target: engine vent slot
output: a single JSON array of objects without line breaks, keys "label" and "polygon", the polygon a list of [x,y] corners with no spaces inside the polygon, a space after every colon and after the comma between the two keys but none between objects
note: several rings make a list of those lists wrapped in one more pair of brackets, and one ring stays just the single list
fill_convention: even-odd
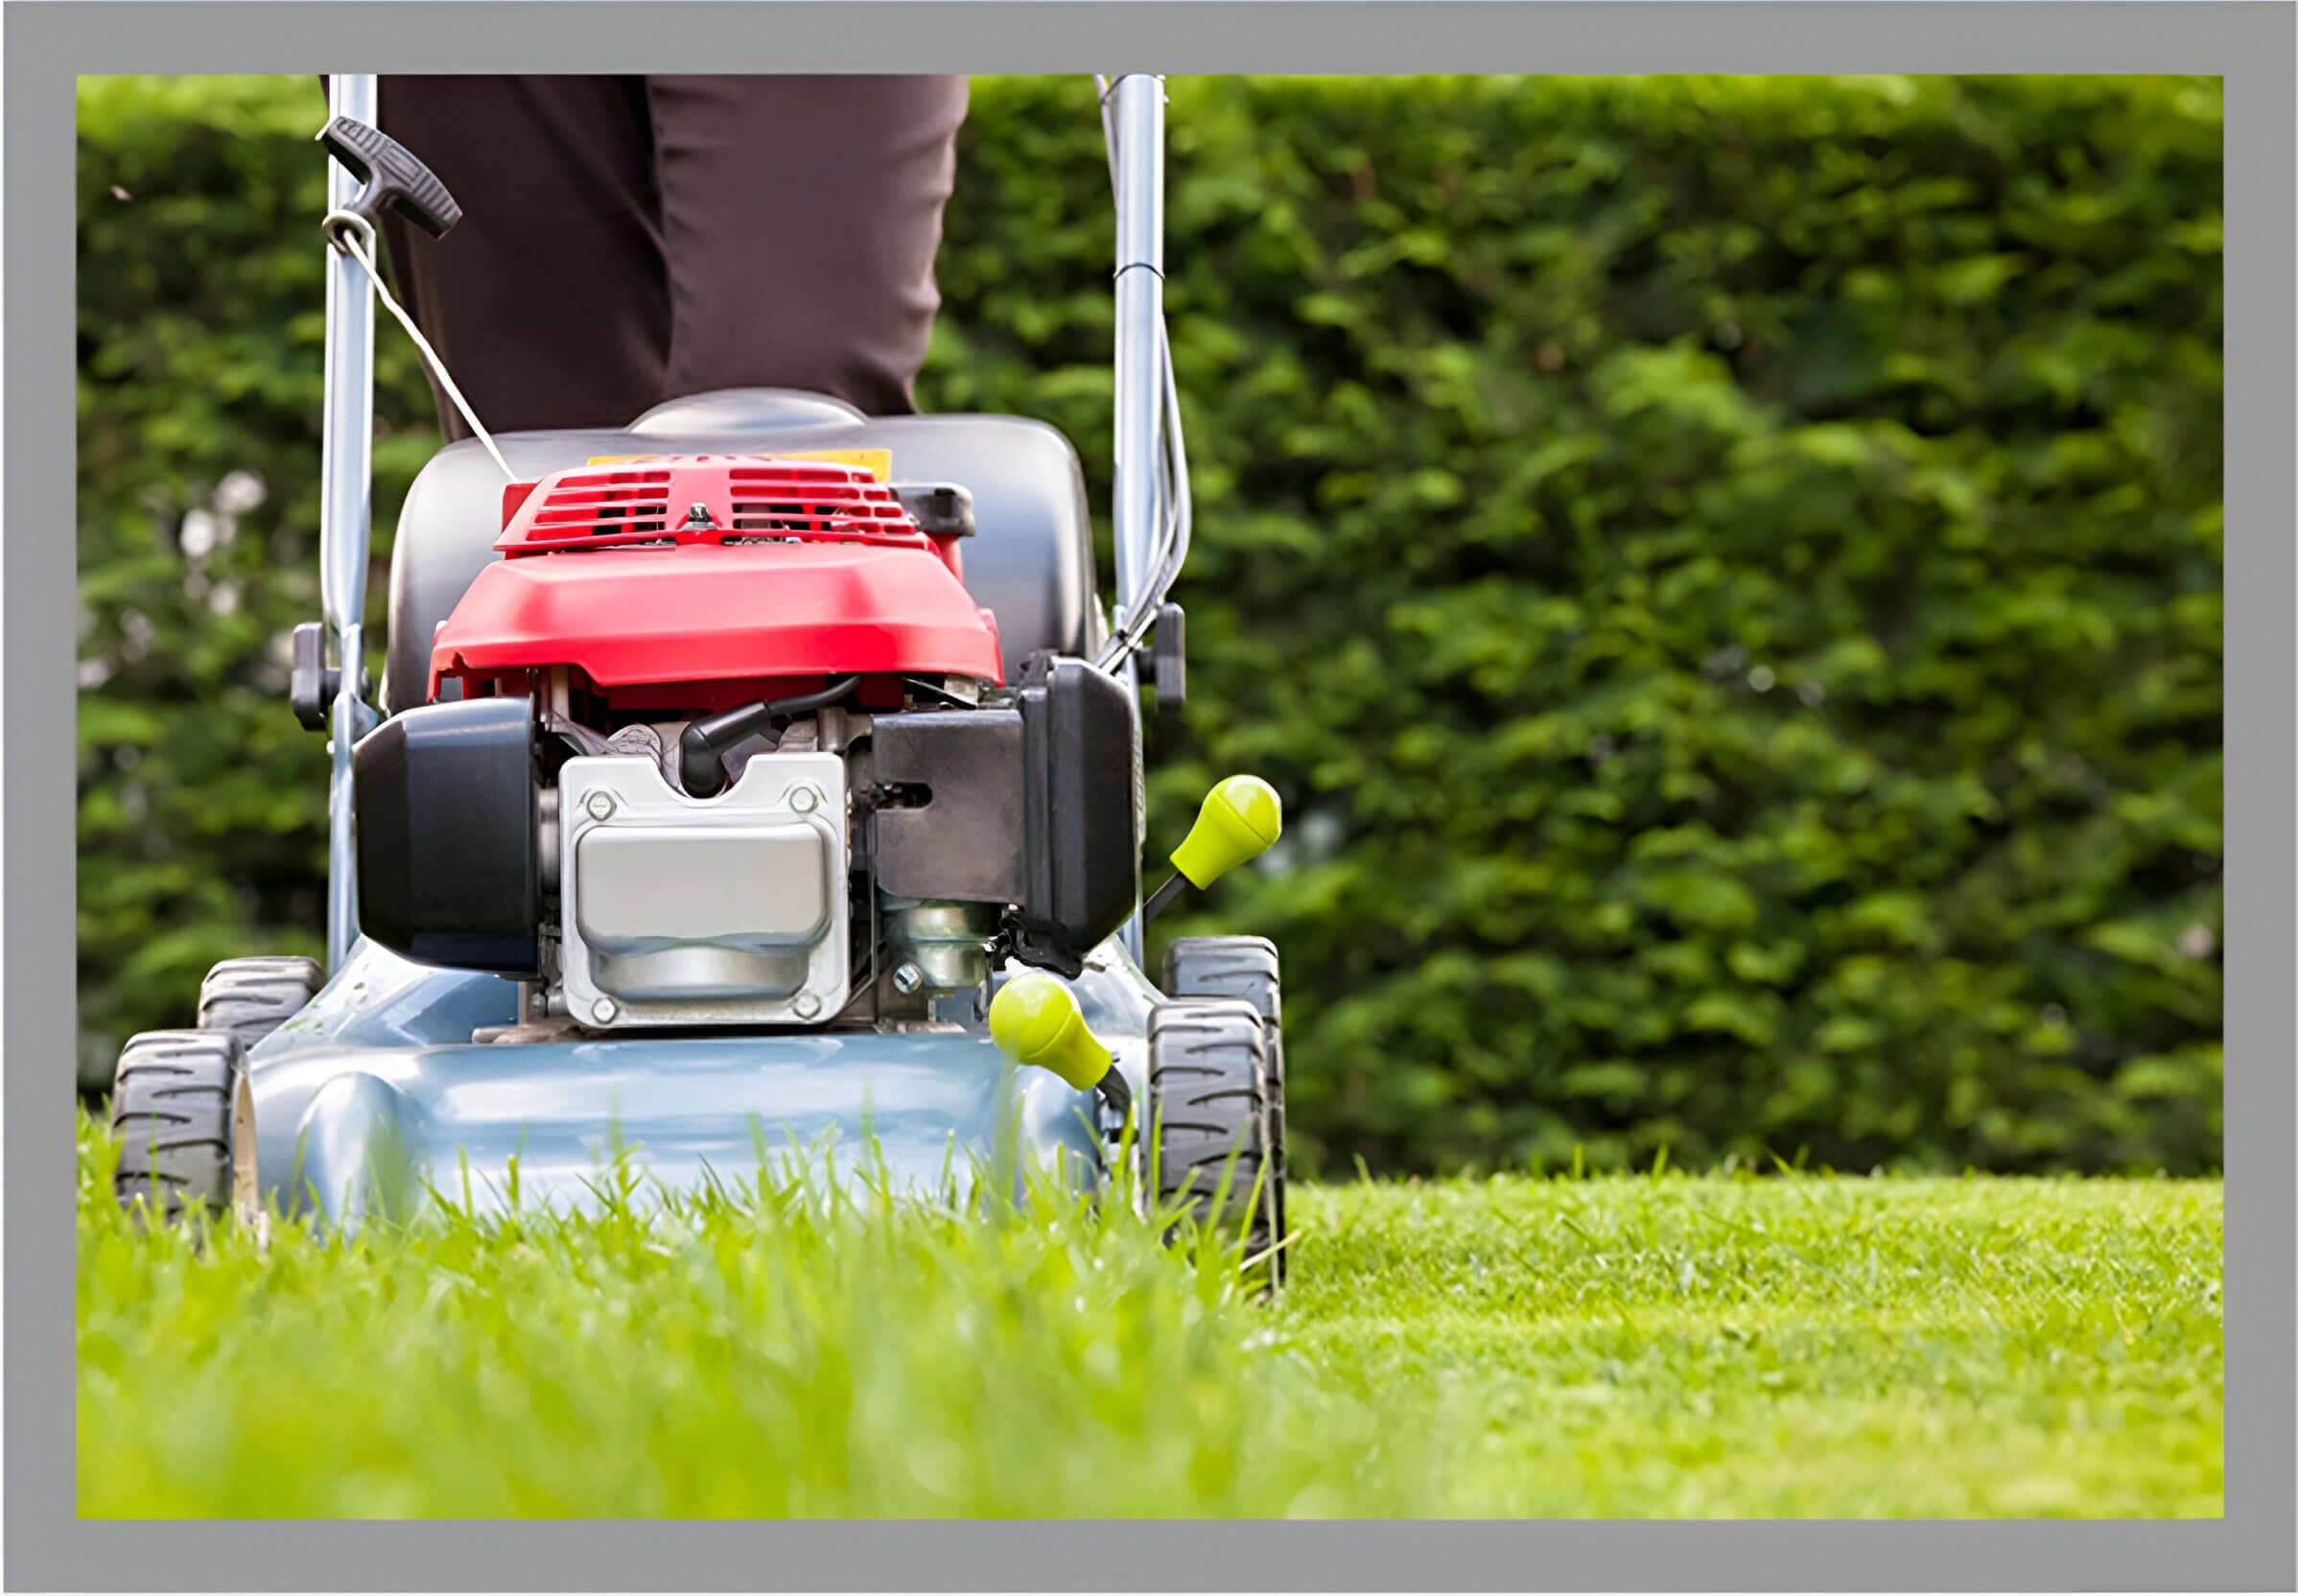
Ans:
[{"label": "engine vent slot", "polygon": [[727,473],[731,504],[731,531],[739,535],[807,540],[846,540],[894,536],[907,543],[917,537],[915,523],[893,492],[867,473],[843,466],[779,462],[735,467]]},{"label": "engine vent slot", "polygon": [[494,548],[511,556],[625,546],[781,542],[856,542],[926,550],[935,547],[897,492],[864,467],[834,461],[759,456],[668,457],[614,470],[574,470],[508,491],[504,532]]},{"label": "engine vent slot", "polygon": [[566,475],[544,496],[526,528],[526,543],[560,546],[612,544],[667,540],[669,536],[669,472],[661,470]]}]

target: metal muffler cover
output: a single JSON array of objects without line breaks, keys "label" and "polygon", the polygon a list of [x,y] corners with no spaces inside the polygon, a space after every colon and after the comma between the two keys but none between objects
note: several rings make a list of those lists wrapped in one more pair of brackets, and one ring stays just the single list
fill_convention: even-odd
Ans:
[{"label": "metal muffler cover", "polygon": [[848,980],[844,761],[836,755],[793,755],[754,758],[731,790],[713,800],[696,800],[668,786],[655,763],[642,757],[587,757],[569,761],[560,771],[562,980],[570,1015],[591,1026],[812,1022],[843,1007]]}]

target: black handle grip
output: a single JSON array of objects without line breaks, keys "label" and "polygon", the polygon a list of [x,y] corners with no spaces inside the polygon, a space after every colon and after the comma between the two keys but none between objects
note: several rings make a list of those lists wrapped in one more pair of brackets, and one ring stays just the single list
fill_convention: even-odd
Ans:
[{"label": "black handle grip", "polygon": [[290,693],[291,707],[298,723],[307,730],[317,731],[326,729],[329,709],[340,687],[340,670],[324,664],[324,628],[318,622],[304,622],[292,629],[293,656]]},{"label": "black handle grip", "polygon": [[461,209],[442,181],[418,158],[381,129],[348,117],[336,116],[321,130],[317,137],[327,151],[363,181],[360,196],[346,208],[374,225],[387,206],[434,237],[443,237],[461,218]]},{"label": "black handle grip", "polygon": [[1154,622],[1153,644],[1153,678],[1156,704],[1160,709],[1176,708],[1184,704],[1186,696],[1185,618],[1182,605],[1167,601],[1161,607]]},{"label": "black handle grip", "polygon": [[[331,709],[341,684],[341,668],[324,664],[325,629],[319,622],[303,622],[293,628],[290,703],[297,722],[310,731],[327,730]],[[371,686],[363,666],[359,692],[363,698]]]}]

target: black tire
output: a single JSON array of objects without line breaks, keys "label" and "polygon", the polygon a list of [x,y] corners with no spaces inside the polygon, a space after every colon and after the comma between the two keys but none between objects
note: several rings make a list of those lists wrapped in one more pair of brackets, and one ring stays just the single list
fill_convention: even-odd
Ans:
[{"label": "black tire", "polygon": [[1155,1142],[1156,1194],[1161,1206],[1184,1198],[1204,1227],[1243,1231],[1246,1257],[1256,1271],[1267,1269],[1273,1285],[1282,1279],[1282,1253],[1270,1253],[1278,1236],[1278,1173],[1270,1158],[1271,1127],[1267,1098],[1267,1034],[1259,1014],[1246,1001],[1219,998],[1174,998],[1154,1007],[1148,1032],[1147,1120]]},{"label": "black tire", "polygon": [[306,957],[268,956],[229,959],[215,966],[201,984],[197,1020],[199,1029],[230,1033],[248,1050],[304,1007],[324,984],[324,974],[317,962]]},{"label": "black tire", "polygon": [[111,1103],[111,1126],[122,1146],[114,1179],[115,1194],[124,1206],[173,1225],[194,1210],[253,1216],[257,1201],[252,1093],[239,1039],[225,1031],[185,1030],[144,1033],[130,1039],[117,1063]]},{"label": "black tire", "polygon": [[[1274,943],[1263,937],[1228,935],[1179,938],[1168,946],[1163,964],[1163,989],[1169,998],[1226,998],[1250,1003],[1262,1019],[1266,1035],[1264,1091],[1269,1120],[1268,1155],[1274,1174],[1272,1190],[1275,1234],[1279,1240],[1290,1234],[1285,1211],[1286,1160],[1284,1068],[1278,952]],[[1289,1254],[1280,1251],[1275,1267],[1281,1284]]]}]

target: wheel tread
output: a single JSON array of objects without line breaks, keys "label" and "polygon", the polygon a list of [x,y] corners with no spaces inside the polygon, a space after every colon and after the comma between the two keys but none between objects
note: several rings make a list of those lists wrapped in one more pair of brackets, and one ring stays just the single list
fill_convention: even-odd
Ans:
[{"label": "wheel tread", "polygon": [[[1266,1043],[1262,1084],[1268,1121],[1268,1150],[1275,1230],[1278,1236],[1288,1235],[1285,1213],[1286,1181],[1283,1053],[1279,957],[1275,944],[1264,937],[1230,935],[1178,938],[1168,946],[1163,966],[1163,990],[1174,998],[1230,998],[1249,1003],[1263,1021]],[[1278,1252],[1273,1264],[1279,1281],[1286,1268],[1286,1254]]]},{"label": "wheel tread", "polygon": [[140,1204],[171,1223],[197,1207],[220,1211],[230,1205],[234,1163],[233,1105],[243,1068],[244,1049],[238,1037],[226,1031],[147,1032],[130,1039],[116,1068],[110,1124],[121,1148],[113,1176],[115,1198],[131,1209]]},{"label": "wheel tread", "polygon": [[1272,1209],[1262,1172],[1268,1166],[1269,1106],[1265,1092],[1267,1032],[1261,1016],[1252,1004],[1225,997],[1171,999],[1153,1010],[1150,1025],[1149,1115],[1157,1138],[1158,1197],[1162,1201],[1184,1200],[1205,1223],[1244,1225],[1248,1256],[1265,1253],[1273,1241]]},{"label": "wheel tread", "polygon": [[214,967],[202,983],[197,1021],[200,1029],[235,1035],[248,1049],[302,1010],[324,984],[324,973],[316,960],[298,956],[265,955],[226,960]]}]

